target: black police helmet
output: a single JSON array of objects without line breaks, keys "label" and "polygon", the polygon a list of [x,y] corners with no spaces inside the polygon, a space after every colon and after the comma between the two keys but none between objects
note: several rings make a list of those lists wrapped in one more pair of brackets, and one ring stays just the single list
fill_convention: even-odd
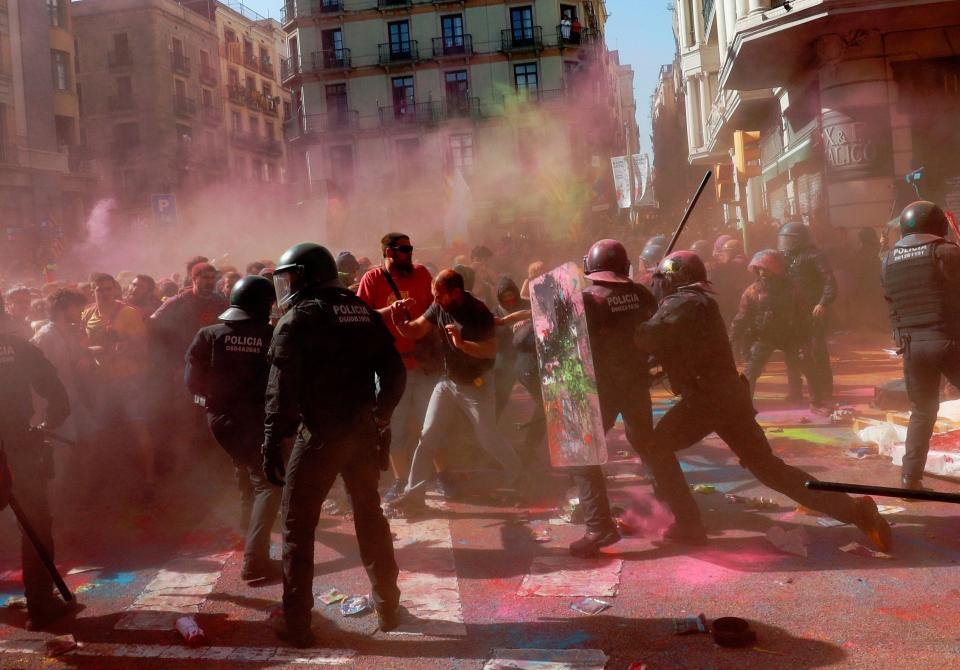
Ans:
[{"label": "black police helmet", "polygon": [[684,250],[672,252],[661,261],[658,267],[658,273],[667,279],[672,287],[677,288],[694,284],[708,282],[706,268],[699,256],[691,251]]},{"label": "black police helmet", "polygon": [[916,201],[907,206],[902,212],[899,219],[901,235],[904,236],[914,234],[927,234],[945,237],[948,231],[948,222],[944,211],[935,203],[928,201]]},{"label": "black police helmet", "polygon": [[810,232],[808,226],[799,221],[794,221],[783,224],[778,233],[778,250],[784,253],[791,253],[805,248],[810,245]]},{"label": "black police helmet", "polygon": [[278,306],[284,311],[297,299],[297,295],[308,286],[340,286],[337,264],[333,256],[325,247],[312,243],[300,243],[289,248],[280,258],[273,276]]},{"label": "black police helmet", "polygon": [[613,283],[629,283],[630,262],[626,249],[619,241],[611,239],[603,239],[594,243],[584,258],[584,274],[592,280]]},{"label": "black police helmet", "polygon": [[640,257],[646,267],[655,267],[662,259],[667,246],[667,238],[663,235],[656,235],[648,240],[641,253]]},{"label": "black police helmet", "polygon": [[233,287],[230,294],[230,307],[218,317],[223,321],[239,321],[257,319],[269,319],[272,306],[276,299],[276,294],[273,283],[265,277],[257,275],[249,275],[240,279]]}]

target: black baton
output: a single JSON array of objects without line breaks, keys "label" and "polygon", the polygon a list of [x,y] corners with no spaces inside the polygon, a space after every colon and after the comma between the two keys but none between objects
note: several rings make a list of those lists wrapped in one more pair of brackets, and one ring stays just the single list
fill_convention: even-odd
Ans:
[{"label": "black baton", "polygon": [[29,522],[15,497],[11,495],[9,499],[9,504],[22,530],[27,536],[45,567],[51,576],[58,590],[67,602],[73,601],[74,597],[63,580],[45,547]]},{"label": "black baton", "polygon": [[705,174],[693,197],[687,207],[678,226],[673,234],[669,244],[664,253],[664,258],[672,252],[699,198],[706,186],[712,174],[709,169]]},{"label": "black baton", "polygon": [[934,491],[864,485],[844,483],[817,481],[805,481],[806,488],[813,490],[872,495],[941,502],[960,504],[960,494],[943,493]]}]

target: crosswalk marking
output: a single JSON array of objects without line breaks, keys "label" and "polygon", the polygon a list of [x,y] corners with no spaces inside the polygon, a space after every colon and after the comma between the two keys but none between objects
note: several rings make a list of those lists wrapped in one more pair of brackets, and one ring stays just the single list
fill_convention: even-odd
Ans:
[{"label": "crosswalk marking", "polygon": [[171,630],[177,617],[198,613],[207,596],[212,592],[231,552],[199,557],[180,557],[168,563],[144,589],[121,617],[114,627],[119,630]]},{"label": "crosswalk marking", "polygon": [[[345,665],[353,661],[356,655],[355,650],[307,649],[303,650],[277,647],[245,647],[223,646],[190,647],[181,645],[165,645],[87,643],[61,657],[73,656],[94,657],[177,659],[204,660],[222,660],[240,663],[284,663],[315,666],[328,666]],[[46,644],[44,640],[20,640],[22,641],[0,642],[0,654],[33,655],[46,655]]]},{"label": "crosswalk marking", "polygon": [[428,519],[420,521],[400,520],[391,521],[391,528],[396,538],[394,544],[397,549],[401,571],[398,580],[401,596],[401,603],[417,620],[413,622],[402,624],[396,633],[410,633],[449,636],[466,636],[460,598],[459,585],[454,558],[452,538],[449,521],[445,519]]}]

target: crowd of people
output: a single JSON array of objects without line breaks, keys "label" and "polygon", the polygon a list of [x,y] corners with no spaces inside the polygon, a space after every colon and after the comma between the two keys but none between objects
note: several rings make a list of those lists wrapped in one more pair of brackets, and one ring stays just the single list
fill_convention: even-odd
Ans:
[{"label": "crowd of people", "polygon": [[[46,438],[73,444],[77,453],[96,444],[112,445],[109,459],[125,459],[137,472],[136,503],[148,510],[162,493],[164,478],[176,477],[215,442],[233,463],[241,500],[240,524],[247,533],[242,576],[251,581],[283,576],[285,622],[278,632],[297,646],[311,645],[313,535],[325,501],[341,477],[383,631],[398,625],[397,569],[386,518],[430,515],[424,496],[431,487],[444,497],[457,498],[455,434],[462,434],[500,468],[507,500],[524,501],[533,471],[549,463],[536,341],[532,325],[530,283],[563,260],[580,256],[568,248],[540,249],[539,258],[512,253],[508,238],[496,251],[486,246],[443,257],[439,265],[415,263],[414,239],[396,231],[380,239],[381,262],[307,243],[294,246],[277,261],[253,261],[243,270],[199,256],[187,262],[185,278],[94,272],[86,283],[12,287],[3,294],[0,325],[0,389],[17,397],[0,423],[11,463],[52,550],[52,521],[44,491],[49,472],[23,455]],[[827,255],[818,250],[807,225],[796,220],[779,227],[774,245],[746,258],[741,240],[725,234],[667,255],[668,241],[663,235],[629,241],[642,249],[635,264],[624,245],[610,238],[594,243],[582,258],[590,282],[584,300],[605,431],[622,415],[628,439],[655,480],[655,491],[675,515],[664,541],[701,545],[708,536],[674,453],[716,432],[760,481],[809,507],[860,527],[883,551],[890,547],[890,530],[871,499],[805,490],[807,474],[777,459],[755,419],[752,391],[772,353],[780,350],[786,362],[790,403],[801,403],[804,378],[813,408],[830,408],[833,392],[827,337],[841,291]],[[572,469],[586,518],[586,534],[569,548],[572,555],[591,556],[619,539],[599,465]],[[24,548],[24,571],[30,620],[39,628],[64,613],[33,553]],[[854,285],[869,273],[880,277],[881,247],[875,235],[864,233],[840,284]],[[651,360],[661,367],[679,400],[654,427],[651,409]],[[519,381],[533,409],[517,441],[500,424],[505,410],[515,399]],[[866,297],[883,299],[879,287],[842,315],[844,322],[877,326]],[[905,485],[920,486],[915,462],[923,449],[924,418],[909,433],[916,446]],[[270,534],[279,512],[284,542],[282,569],[269,558]],[[914,226],[922,235],[946,236],[932,209]],[[36,413],[28,401],[30,388],[42,399]],[[922,325],[907,318],[897,337]],[[944,241],[938,254],[956,249]]]}]

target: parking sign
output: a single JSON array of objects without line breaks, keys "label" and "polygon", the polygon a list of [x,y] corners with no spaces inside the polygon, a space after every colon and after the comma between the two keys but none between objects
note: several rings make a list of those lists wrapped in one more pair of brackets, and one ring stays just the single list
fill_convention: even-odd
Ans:
[{"label": "parking sign", "polygon": [[152,206],[155,220],[158,225],[171,226],[175,225],[177,221],[176,204],[176,200],[174,194],[158,194],[152,196]]}]

